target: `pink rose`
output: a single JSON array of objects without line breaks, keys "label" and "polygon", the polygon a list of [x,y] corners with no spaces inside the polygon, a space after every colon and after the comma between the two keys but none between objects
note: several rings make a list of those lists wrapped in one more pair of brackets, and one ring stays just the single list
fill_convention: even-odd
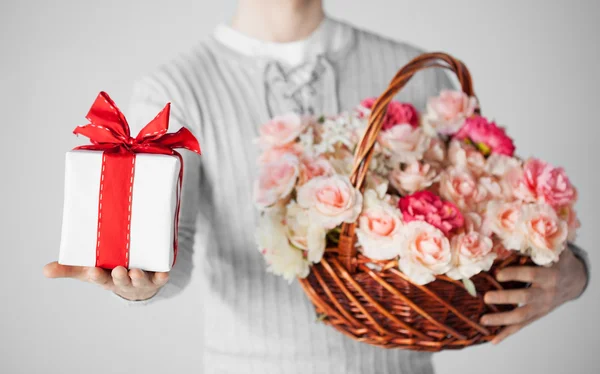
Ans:
[{"label": "pink rose", "polygon": [[280,200],[287,198],[294,188],[299,174],[299,164],[298,160],[295,156],[288,154],[284,154],[280,160],[263,165],[254,186],[254,200],[259,209],[264,209],[273,205]]},{"label": "pink rose", "polygon": [[[417,111],[413,105],[396,101],[391,101],[388,106],[387,111],[382,126],[382,130],[387,130],[397,125],[408,124],[414,127],[419,127],[419,116]],[[369,98],[362,101],[360,105],[365,108],[371,109],[377,98]]]},{"label": "pink rose", "polygon": [[410,195],[400,198],[398,205],[403,214],[404,221],[409,222],[417,220],[427,222],[440,230],[447,235],[453,230],[462,227],[464,223],[464,219],[457,207],[449,202],[442,201],[438,196],[428,191],[420,191]]},{"label": "pink rose", "polygon": [[486,164],[486,158],[473,146],[456,140],[452,140],[448,149],[448,158],[451,164],[458,168],[462,168],[470,171],[475,175],[481,175],[484,171]]},{"label": "pink rose", "polygon": [[464,140],[466,139],[473,143],[479,150],[486,155],[496,153],[512,156],[515,150],[515,147],[511,138],[507,136],[504,129],[499,127],[493,122],[489,122],[485,117],[479,116],[474,116],[467,119],[463,127],[454,135],[454,139]]},{"label": "pink rose", "polygon": [[519,227],[525,239],[525,243],[523,251],[531,256],[532,260],[539,265],[547,265],[553,262],[557,262],[562,251],[565,250],[568,233],[567,223],[559,218],[553,208],[546,204],[529,204],[523,207],[523,213]]},{"label": "pink rose", "polygon": [[504,247],[511,250],[520,250],[523,245],[523,237],[518,227],[521,220],[522,212],[522,202],[507,202],[493,201],[488,204],[485,216],[485,227],[496,235],[501,240]]},{"label": "pink rose", "polygon": [[407,124],[400,124],[385,131],[381,131],[379,135],[378,140],[381,145],[394,162],[408,163],[421,160],[425,152],[428,149],[431,138],[425,135],[420,127],[415,128]]},{"label": "pink rose", "polygon": [[300,144],[294,143],[290,143],[284,145],[280,147],[274,147],[266,149],[259,157],[258,160],[259,165],[264,164],[271,163],[281,159],[284,154],[290,154],[299,157],[303,154],[303,150]]},{"label": "pink rose", "polygon": [[488,197],[488,191],[484,185],[480,184],[474,176],[469,171],[453,168],[448,168],[441,173],[439,188],[441,197],[456,204],[459,208],[470,211],[478,210],[481,203],[485,201]]},{"label": "pink rose", "polygon": [[296,140],[306,129],[311,123],[311,118],[300,116],[294,113],[290,113],[280,116],[276,116],[268,122],[261,126],[259,131],[260,135],[259,139],[259,143],[263,148],[276,147],[281,147]]},{"label": "pink rose", "polygon": [[358,226],[356,230],[357,238],[360,245],[360,251],[366,256],[372,259],[379,260],[387,260],[398,256],[402,245],[402,227],[401,212],[395,207],[380,199],[375,190],[366,190],[364,198],[365,208],[358,219]]},{"label": "pink rose", "polygon": [[349,177],[341,176],[336,174],[328,177],[321,176],[312,179],[302,186],[297,189],[297,201],[300,206],[309,210],[311,220],[316,224],[318,224],[327,229],[334,228],[343,222],[351,223],[355,221],[360,213],[362,208],[362,195],[350,182]]},{"label": "pink rose", "polygon": [[400,192],[405,195],[421,190],[425,189],[432,185],[436,180],[438,173],[431,165],[417,161],[415,161],[403,167],[399,165],[390,172],[389,177],[390,183]]},{"label": "pink rose", "polygon": [[400,254],[399,267],[401,271],[415,283],[421,285],[428,283],[435,280],[435,275],[446,273],[451,267],[451,262],[452,258],[450,246],[448,239],[442,231],[431,225],[426,222],[420,221],[413,221],[408,223],[404,227],[404,243]]},{"label": "pink rose", "polygon": [[438,97],[433,97],[428,100],[426,120],[426,126],[430,128],[431,132],[450,135],[455,133],[461,128],[468,117],[472,116],[477,106],[477,101],[475,97],[470,97],[461,91],[443,90]]},{"label": "pink rose", "polygon": [[556,168],[539,159],[531,158],[525,162],[522,168],[516,168],[511,171],[507,177],[512,185],[515,197],[527,202],[532,202],[536,201],[546,203],[554,207],[573,204],[577,198],[577,192],[562,168]]},{"label": "pink rose", "polygon": [[451,246],[453,257],[452,263],[453,267],[446,275],[454,279],[468,279],[482,271],[488,271],[491,267],[497,254],[492,251],[493,247],[492,239],[475,231],[458,234],[451,239]]},{"label": "pink rose", "polygon": [[327,159],[323,158],[316,158],[306,157],[301,160],[300,167],[300,174],[299,178],[298,185],[302,185],[314,178],[320,176],[330,176],[335,174],[335,170],[331,164]]}]

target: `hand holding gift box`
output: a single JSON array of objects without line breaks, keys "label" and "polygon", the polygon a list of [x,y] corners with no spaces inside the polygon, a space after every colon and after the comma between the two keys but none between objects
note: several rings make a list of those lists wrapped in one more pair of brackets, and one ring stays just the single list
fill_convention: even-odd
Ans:
[{"label": "hand holding gift box", "polygon": [[66,160],[64,209],[59,262],[63,265],[94,267],[110,269],[120,266],[164,273],[170,270],[175,261],[177,252],[177,231],[183,170],[182,158],[175,148],[185,148],[200,155],[199,143],[188,129],[182,128],[175,133],[167,133],[170,109],[170,103],[149,123],[145,126],[135,138],[131,136],[129,126],[124,116],[106,93],[101,92],[86,117],[91,123],[75,128],[74,133],[88,137],[92,144],[78,147],[67,153]]}]

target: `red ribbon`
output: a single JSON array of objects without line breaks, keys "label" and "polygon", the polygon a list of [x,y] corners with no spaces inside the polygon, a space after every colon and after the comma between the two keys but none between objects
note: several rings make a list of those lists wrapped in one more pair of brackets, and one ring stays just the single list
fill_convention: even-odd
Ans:
[{"label": "red ribbon", "polygon": [[135,138],[130,136],[130,128],[124,116],[106,92],[100,92],[86,117],[90,123],[76,128],[73,132],[89,138],[92,144],[76,147],[75,150],[103,150],[98,212],[98,224],[96,250],[96,266],[109,269],[121,266],[128,268],[129,262],[130,229],[132,201],[132,192],[135,170],[136,153],[143,153],[172,155],[179,158],[181,165],[178,181],[177,202],[175,215],[174,256],[173,265],[177,255],[180,197],[183,175],[183,159],[174,148],[184,148],[196,153],[201,153],[198,141],[188,129],[183,127],[175,133],[167,133],[170,113],[170,103],[151,121],[143,128]]}]

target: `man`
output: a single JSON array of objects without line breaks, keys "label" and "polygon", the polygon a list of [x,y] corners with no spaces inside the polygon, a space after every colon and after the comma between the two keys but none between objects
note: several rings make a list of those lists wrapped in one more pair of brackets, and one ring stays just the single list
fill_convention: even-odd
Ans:
[{"label": "man", "polygon": [[[325,17],[320,0],[241,0],[231,26],[219,26],[213,35],[185,55],[137,83],[129,117],[138,129],[169,101],[173,103],[171,120],[175,127],[185,125],[199,137],[204,151],[202,159],[186,154],[183,199],[180,224],[180,254],[172,273],[146,273],[137,269],[115,268],[112,272],[97,268],[79,268],[49,263],[44,271],[48,277],[70,277],[98,284],[133,303],[147,303],[175,295],[188,283],[192,272],[192,255],[196,228],[202,241],[196,244],[201,258],[196,274],[203,277],[205,313],[205,373],[433,373],[430,353],[381,349],[356,342],[316,322],[313,307],[296,283],[291,286],[266,272],[262,256],[255,250],[254,233],[257,214],[252,204],[252,182],[256,174],[256,149],[252,141],[258,136],[258,126],[273,115],[292,110],[303,113],[330,114],[353,108],[361,99],[380,94],[397,70],[422,51],[407,44],[394,42]],[[497,342],[560,305],[579,296],[587,283],[587,272],[582,260],[584,253],[573,247],[563,253],[559,263],[551,268],[518,267],[507,269],[498,275],[499,281],[518,280],[534,284],[529,289],[487,293],[484,300],[490,303],[523,305],[515,311],[484,316],[482,323],[490,325],[509,325],[498,338]],[[399,99],[411,102],[422,110],[427,98],[452,85],[440,69],[419,73],[400,94]]]}]

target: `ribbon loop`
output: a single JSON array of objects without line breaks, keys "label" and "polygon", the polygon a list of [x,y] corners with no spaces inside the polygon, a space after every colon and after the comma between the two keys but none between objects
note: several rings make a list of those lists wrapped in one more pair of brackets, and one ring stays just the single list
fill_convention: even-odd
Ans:
[{"label": "ribbon loop", "polygon": [[185,126],[175,133],[167,134],[169,125],[170,107],[170,102],[139,132],[135,138],[130,137],[130,128],[123,114],[109,96],[104,92],[100,92],[86,117],[91,123],[84,126],[79,126],[72,132],[89,138],[92,144],[78,149],[89,149],[104,150],[106,146],[99,146],[108,143],[122,146],[134,153],[176,154],[175,148],[184,148],[196,153],[201,154],[199,143],[192,133]]}]

